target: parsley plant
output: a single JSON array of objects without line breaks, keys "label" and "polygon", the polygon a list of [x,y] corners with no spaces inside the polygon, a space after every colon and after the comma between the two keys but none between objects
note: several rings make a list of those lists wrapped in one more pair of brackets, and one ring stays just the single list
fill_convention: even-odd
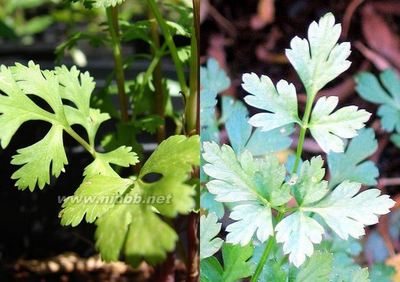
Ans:
[{"label": "parsley plant", "polygon": [[[351,251],[345,245],[358,244],[356,240],[365,234],[365,226],[377,224],[379,215],[387,214],[395,202],[375,188],[361,191],[361,184],[374,185],[379,172],[373,162],[364,160],[375,151],[377,146],[373,130],[364,128],[371,114],[352,105],[337,109],[338,97],[323,97],[315,99],[319,90],[349,68],[350,44],[346,42],[337,44],[342,29],[340,24],[335,24],[334,16],[329,13],[309,26],[307,39],[293,38],[286,55],[302,81],[307,95],[306,107],[303,116],[299,114],[296,90],[293,84],[281,79],[275,86],[267,75],[258,76],[254,73],[244,74],[242,78],[242,87],[248,94],[244,99],[247,104],[262,111],[248,118],[248,109],[240,102],[224,96],[221,101],[221,118],[217,120],[215,112],[217,94],[229,87],[230,81],[214,60],[209,60],[206,68],[202,68],[201,81],[203,87],[201,95],[202,129],[202,181],[205,185],[202,190],[201,203],[204,213],[201,218],[201,281],[236,281],[250,276],[252,281],[369,281],[369,272],[352,262],[351,256],[357,255],[359,251]],[[302,160],[303,144],[308,131],[327,155],[330,178],[326,181],[326,170],[322,156],[315,156],[308,160]],[[283,163],[275,152],[289,148],[294,127],[298,127],[298,143],[295,155]],[[217,222],[226,212],[231,220],[224,228],[227,234],[224,241],[218,237],[222,224]],[[220,124],[224,124],[231,144],[220,144],[218,128]],[[221,262],[214,256],[221,248],[223,253]]]}]

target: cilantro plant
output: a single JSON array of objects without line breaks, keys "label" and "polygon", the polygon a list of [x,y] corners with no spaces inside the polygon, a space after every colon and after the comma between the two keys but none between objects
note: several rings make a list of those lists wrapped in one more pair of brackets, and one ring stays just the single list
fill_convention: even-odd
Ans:
[{"label": "cilantro plant", "polygon": [[[105,105],[110,99],[102,93],[94,97],[95,85],[94,80],[88,72],[82,72],[76,67],[57,66],[52,70],[44,70],[32,61],[25,65],[18,63],[10,67],[2,65],[0,71],[0,142],[3,149],[7,148],[15,134],[23,124],[33,121],[43,121],[50,125],[47,134],[37,142],[27,147],[19,149],[10,163],[19,167],[12,176],[18,189],[34,191],[38,188],[42,189],[64,172],[69,163],[63,137],[68,134],[91,155],[93,160],[83,171],[83,181],[74,194],[64,200],[60,214],[61,224],[74,227],[84,222],[96,224],[95,245],[104,261],[113,261],[123,259],[135,267],[144,261],[154,266],[163,262],[175,252],[179,231],[175,229],[175,223],[187,225],[188,253],[180,252],[181,260],[186,258],[189,281],[195,280],[198,272],[196,202],[198,179],[195,171],[200,162],[199,149],[200,145],[197,127],[198,72],[197,67],[197,34],[193,19],[193,9],[180,8],[179,12],[184,16],[187,26],[169,22],[165,18],[155,0],[147,1],[151,18],[140,25],[125,22],[122,29],[119,14],[119,6],[124,0],[84,1],[86,6],[101,8],[107,16],[107,30],[110,36],[106,38],[112,49],[115,67],[109,83],[115,78],[119,104],[117,110],[108,111],[95,105]],[[125,72],[126,64],[122,51],[122,37],[130,33],[135,39],[139,35],[146,39],[153,50],[149,68],[141,79],[145,84],[136,85],[129,94]],[[179,85],[176,91],[181,93],[184,104],[182,111],[172,111],[170,88],[166,88],[160,61],[166,54],[170,55],[175,66]],[[159,145],[146,161],[138,148],[136,139],[120,137],[134,135],[142,128],[152,127]],[[108,142],[103,140],[101,145],[97,144],[99,128],[113,116],[118,129],[109,135]],[[180,120],[182,126],[177,126],[175,135],[165,130],[165,120],[168,110]],[[185,49],[185,59],[172,37],[179,32],[190,38],[190,47]],[[139,89],[150,86],[152,100],[145,100]],[[159,122],[148,126],[143,123],[146,116],[150,118],[156,114]],[[159,273],[174,273],[174,260],[169,270],[162,264]],[[165,43],[160,47],[160,33],[164,36]],[[76,126],[84,128],[83,133],[78,133]],[[193,1],[194,7],[198,11],[198,1]],[[131,169],[122,171],[123,167]]]},{"label": "cilantro plant", "polygon": [[[231,85],[229,79],[214,60],[209,60],[206,67],[201,69],[201,99],[202,183],[201,205],[203,212],[201,219],[201,281],[236,281],[250,276],[253,281],[369,281],[368,269],[359,267],[352,258],[360,253],[361,247],[356,240],[365,234],[365,227],[378,222],[378,216],[388,213],[395,202],[375,188],[360,191],[363,184],[368,186],[376,184],[378,170],[373,162],[366,160],[376,149],[377,143],[372,129],[363,129],[371,114],[354,106],[348,106],[337,109],[339,98],[331,96],[315,99],[319,90],[349,68],[350,43],[337,43],[341,32],[341,24],[335,24],[334,16],[329,13],[309,26],[307,39],[293,38],[286,55],[302,81],[307,95],[307,100],[304,113],[300,116],[295,86],[282,79],[275,86],[268,76],[259,76],[253,73],[243,75],[242,87],[248,94],[244,99],[247,104],[262,110],[249,118],[247,109],[242,102],[222,96],[220,119],[216,116],[217,95]],[[302,155],[305,136],[309,132],[326,154],[330,175],[327,179],[323,156],[316,156],[302,161]],[[297,134],[297,148],[294,155],[282,161],[278,152],[288,148],[293,140]],[[220,144],[219,128],[223,124],[231,145]],[[229,215],[230,221],[222,220],[226,234],[225,240],[219,236],[222,226],[219,221],[225,213]],[[213,256],[222,250],[222,259]]]},{"label": "cilantro plant", "polygon": [[357,85],[356,89],[362,98],[368,101],[380,105],[377,114],[381,119],[381,125],[384,130],[391,133],[391,141],[398,147],[400,147],[400,91],[399,93],[400,85],[400,79],[394,70],[388,69],[379,74],[379,78],[368,72],[359,73],[355,78]]}]

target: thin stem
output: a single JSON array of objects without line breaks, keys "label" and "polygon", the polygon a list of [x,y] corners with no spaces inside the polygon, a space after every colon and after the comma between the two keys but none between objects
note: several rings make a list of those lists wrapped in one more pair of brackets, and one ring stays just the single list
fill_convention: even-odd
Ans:
[{"label": "thin stem", "polygon": [[118,6],[110,7],[106,9],[110,35],[111,37],[115,68],[116,80],[118,89],[118,93],[122,120],[126,122],[129,121],[128,106],[128,102],[126,93],[125,88],[125,76],[123,67],[123,63],[121,47],[121,42],[119,34]]},{"label": "thin stem", "polygon": [[199,102],[199,94],[198,92],[200,88],[199,71],[199,65],[200,65],[198,52],[199,48],[199,28],[200,22],[199,15],[200,5],[199,0],[193,0],[194,14],[194,24],[191,31],[192,34],[191,43],[190,74],[190,92],[187,100],[186,101],[185,115],[186,127],[186,131],[188,134],[199,133],[199,112],[198,108]]},{"label": "thin stem", "polygon": [[[166,137],[165,126],[165,122],[164,118],[165,118],[164,96],[162,84],[162,71],[160,59],[164,50],[161,50],[161,55],[156,63],[154,67],[153,76],[153,80],[155,88],[156,113],[162,118],[163,122],[157,129],[157,140],[160,144]],[[151,35],[154,46],[152,52],[155,58],[160,51],[160,39],[158,31],[158,25],[155,20],[151,22]],[[155,19],[153,14],[151,10],[149,12],[149,19],[151,20]]]},{"label": "thin stem", "polygon": [[199,246],[198,231],[198,227],[199,217],[198,213],[192,212],[189,214],[188,225],[188,247],[189,251],[187,281],[190,282],[194,282],[198,281],[199,273],[199,257],[198,250]]},{"label": "thin stem", "polygon": [[176,46],[171,34],[169,28],[160,11],[158,5],[155,0],[148,0],[148,3],[151,10],[157,21],[164,36],[166,42],[170,50],[172,58],[174,62],[181,90],[184,94],[187,98],[187,88],[184,70],[183,66],[179,58]]},{"label": "thin stem", "polygon": [[[265,248],[261,258],[258,264],[257,265],[254,275],[251,278],[250,282],[254,282],[258,281],[258,279],[269,256],[275,244],[275,235],[268,240],[268,241]],[[283,218],[284,214],[279,212],[276,218],[276,223],[278,223]]]},{"label": "thin stem", "polygon": [[94,159],[96,156],[96,152],[93,146],[92,146],[88,143],[81,137],[70,127],[65,127],[64,130],[79,143],[93,156]]},{"label": "thin stem", "polygon": [[307,95],[306,107],[302,121],[302,124],[300,130],[297,149],[296,152],[296,157],[292,172],[293,174],[297,171],[301,157],[302,152],[305,139],[305,137],[308,126],[312,108],[312,106],[315,95]]}]

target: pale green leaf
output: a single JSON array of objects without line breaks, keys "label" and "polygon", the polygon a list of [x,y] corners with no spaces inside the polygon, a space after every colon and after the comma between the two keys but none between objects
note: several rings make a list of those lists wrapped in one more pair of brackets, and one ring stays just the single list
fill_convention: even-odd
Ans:
[{"label": "pale green leaf", "polygon": [[321,201],[308,207],[303,207],[303,211],[309,211],[314,212],[321,216],[330,228],[342,239],[347,240],[349,236],[357,238],[365,234],[364,226],[375,224],[378,222],[378,216],[389,213],[389,209],[394,206],[395,202],[390,199],[388,195],[380,195],[380,190],[376,189],[369,189],[358,194],[362,184],[346,181],[344,181],[332,192],[325,198]]},{"label": "pale green leaf", "polygon": [[221,238],[216,237],[219,233],[221,229],[221,223],[218,223],[218,217],[213,213],[209,213],[207,216],[203,215],[200,218],[200,260],[202,260],[213,255],[222,247],[223,241]]},{"label": "pale green leaf", "polygon": [[286,217],[281,221],[278,224],[275,229],[277,242],[283,243],[283,251],[285,254],[289,254],[289,259],[297,268],[305,262],[307,256],[310,258],[314,251],[314,247],[313,245],[321,242],[324,229],[317,221],[301,211],[298,211]]},{"label": "pale green leaf", "polygon": [[268,113],[260,113],[255,115],[250,118],[249,123],[255,127],[261,127],[262,131],[267,131],[294,123],[301,123],[298,114],[296,91],[294,85],[282,80],[278,82],[276,88],[273,84],[270,78],[264,75],[259,77],[254,73],[249,74],[244,74],[242,78],[243,81],[242,88],[252,95],[246,95],[245,99],[246,103],[254,107],[268,111]]},{"label": "pale green leaf", "polygon": [[349,139],[357,135],[357,130],[363,128],[368,120],[371,114],[364,110],[360,110],[355,106],[347,106],[333,112],[338,103],[338,98],[334,96],[327,97],[321,97],[315,105],[311,116],[311,120],[309,126],[312,135],[323,150],[328,153],[331,151],[339,153],[344,151],[344,143],[342,139],[343,138]]},{"label": "pale green leaf", "polygon": [[237,157],[231,147],[224,145],[220,147],[215,143],[207,142],[203,144],[204,152],[203,157],[206,163],[203,167],[205,173],[212,178],[206,185],[210,193],[216,195],[216,200],[222,202],[233,202],[237,203],[229,216],[236,221],[228,226],[226,229],[229,233],[227,236],[227,242],[237,244],[245,245],[249,243],[254,235],[262,242],[266,241],[273,232],[271,207],[283,205],[290,200],[289,186],[283,184],[286,173],[284,166],[280,165],[278,160],[274,157],[270,157],[263,159],[254,159],[248,151],[244,151],[241,155]]},{"label": "pale green leaf", "polygon": [[292,176],[293,183],[292,186],[292,190],[299,205],[303,205],[318,201],[328,192],[328,182],[323,180],[325,174],[325,170],[323,167],[323,159],[319,156],[317,157],[313,157],[310,161],[306,161],[302,164],[298,180],[296,176]]},{"label": "pale green leaf", "polygon": [[327,13],[317,22],[311,23],[308,30],[308,39],[301,39],[297,36],[293,38],[290,44],[291,49],[286,49],[286,55],[293,66],[296,70],[306,89],[308,95],[314,95],[327,84],[349,68],[351,63],[347,59],[351,52],[349,42],[338,44],[337,43],[341,33],[341,24],[335,24],[335,19],[332,13]]},{"label": "pale green leaf", "polygon": [[119,4],[121,4],[126,0],[94,0],[94,2],[93,6],[96,7],[100,8],[101,7],[114,7]]}]

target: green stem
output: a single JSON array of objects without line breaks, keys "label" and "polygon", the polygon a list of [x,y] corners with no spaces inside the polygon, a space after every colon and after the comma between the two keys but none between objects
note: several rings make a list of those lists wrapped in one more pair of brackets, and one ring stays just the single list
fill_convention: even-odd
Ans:
[{"label": "green stem", "polygon": [[187,92],[188,86],[187,88],[184,70],[183,66],[179,58],[176,46],[174,42],[168,26],[161,13],[158,5],[155,0],[148,0],[148,3],[151,10],[158,23],[163,34],[166,42],[170,50],[172,58],[174,62],[181,90],[187,98]]},{"label": "green stem", "polygon": [[309,123],[312,107],[313,102],[315,95],[308,95],[307,93],[307,97],[306,106],[300,130],[297,148],[296,153],[296,157],[292,172],[293,174],[297,171],[300,161],[303,149],[305,138],[306,133]]},{"label": "green stem", "polygon": [[[275,244],[275,235],[268,240],[268,241],[265,248],[261,258],[257,266],[254,274],[251,278],[250,282],[254,282],[258,281],[258,279],[269,256]],[[279,212],[276,218],[276,223],[277,223],[283,219],[284,213]]]},{"label": "green stem", "polygon": [[190,92],[186,101],[185,110],[186,131],[189,135],[195,132],[199,133],[199,112],[198,108],[199,102],[199,94],[198,92],[200,88],[199,73],[199,65],[200,65],[198,52],[199,48],[199,16],[200,4],[199,0],[193,0],[194,16],[194,24],[191,31],[192,34],[191,43],[190,74]]},{"label": "green stem", "polygon": [[[160,49],[160,39],[158,31],[158,25],[154,18],[154,14],[149,10],[149,19],[154,21],[151,21],[151,35],[154,46],[154,48],[152,51],[154,57],[159,56],[157,61],[153,67],[153,80],[155,88],[156,113],[162,118],[163,122],[157,129],[157,140],[159,144],[166,138],[165,125],[165,116],[164,95],[162,83],[162,71],[160,59],[164,52],[164,48]],[[156,61],[153,60],[152,63]]]},{"label": "green stem", "polygon": [[127,97],[125,89],[125,76],[123,67],[123,63],[121,47],[121,42],[119,34],[118,6],[113,7],[106,8],[109,30],[112,42],[112,46],[114,59],[116,79],[117,83],[119,100],[121,111],[122,120],[126,122],[129,121],[128,106]]},{"label": "green stem", "polygon": [[94,159],[96,156],[96,152],[93,146],[92,146],[88,143],[81,137],[70,127],[65,127],[64,130],[79,143],[93,156]]}]

